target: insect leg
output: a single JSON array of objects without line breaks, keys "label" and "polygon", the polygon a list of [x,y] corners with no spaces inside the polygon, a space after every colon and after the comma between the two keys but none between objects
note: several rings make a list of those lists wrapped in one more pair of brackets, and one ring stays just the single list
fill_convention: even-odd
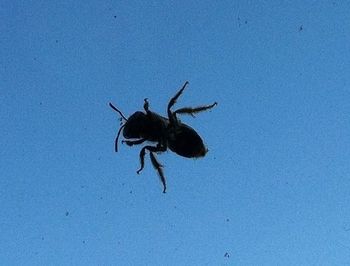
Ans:
[{"label": "insect leg", "polygon": [[166,187],[165,178],[164,174],[162,170],[162,166],[156,159],[154,154],[152,153],[157,152],[161,152],[166,151],[166,147],[159,144],[156,146],[146,146],[141,149],[140,154],[140,160],[141,166],[137,173],[138,174],[143,170],[144,166],[144,159],[146,151],[146,150],[150,151],[150,156],[152,164],[156,170],[157,170],[164,188],[163,191],[165,194]]},{"label": "insect leg", "polygon": [[174,97],[170,99],[172,100],[169,101],[168,107],[168,111],[176,102],[176,101],[182,93],[185,88],[189,83],[190,82],[186,81],[182,88],[178,91]]},{"label": "insect leg", "polygon": [[150,156],[152,164],[157,171],[160,177],[160,179],[163,185],[163,193],[166,193],[166,181],[162,168],[162,166],[158,161],[155,156],[153,152],[150,152]]},{"label": "insect leg", "polygon": [[132,141],[128,140],[122,140],[122,143],[125,143],[129,146],[137,145],[141,144],[147,140],[143,138],[143,139],[136,140]]},{"label": "insect leg", "polygon": [[170,108],[175,104],[177,99],[179,98],[183,91],[186,87],[188,83],[188,81],[186,81],[184,85],[182,87],[175,95],[173,98],[171,98],[169,102],[167,112],[168,110],[168,117],[171,125],[172,124],[177,124],[177,122],[176,115],[171,112]]},{"label": "insect leg", "polygon": [[149,105],[148,98],[145,98],[144,101],[144,106],[143,106],[147,114],[148,112],[149,114]]},{"label": "insect leg", "polygon": [[199,113],[200,112],[205,111],[212,108],[216,105],[217,105],[217,102],[215,102],[211,105],[195,107],[195,108],[190,107],[186,107],[178,109],[179,110],[174,111],[175,114],[191,114],[189,115],[194,116],[195,113]]},{"label": "insect leg", "polygon": [[145,151],[147,146],[146,146],[142,148],[140,152],[140,165],[141,165],[139,170],[137,170],[137,174],[138,174],[142,171],[144,167],[144,163]]},{"label": "insect leg", "polygon": [[141,165],[139,170],[137,170],[137,174],[138,174],[143,170],[144,166],[144,159],[146,151],[146,149],[150,151],[151,152],[161,152],[166,151],[166,147],[164,147],[159,144],[156,146],[146,146],[141,149],[140,154],[140,163]]},{"label": "insect leg", "polygon": [[171,98],[169,102],[167,112],[168,110],[168,116],[170,124],[176,127],[177,125],[178,127],[178,122],[176,116],[177,115],[170,110],[172,106],[176,103],[176,101],[180,96],[186,87],[188,83],[188,81],[186,81],[184,85],[182,87],[175,95],[173,98]]}]

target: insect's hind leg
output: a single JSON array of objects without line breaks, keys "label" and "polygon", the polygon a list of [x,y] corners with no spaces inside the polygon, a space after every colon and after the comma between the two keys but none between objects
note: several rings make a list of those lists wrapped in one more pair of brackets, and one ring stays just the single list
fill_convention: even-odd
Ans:
[{"label": "insect's hind leg", "polygon": [[192,117],[196,113],[202,112],[212,108],[217,105],[217,102],[214,102],[213,104],[205,106],[201,106],[193,108],[191,107],[187,107],[181,108],[173,112],[176,114],[190,114]]}]

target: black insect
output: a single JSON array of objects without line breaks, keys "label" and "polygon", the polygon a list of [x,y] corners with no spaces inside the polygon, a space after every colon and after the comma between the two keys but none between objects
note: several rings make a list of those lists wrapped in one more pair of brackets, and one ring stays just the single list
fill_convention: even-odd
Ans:
[{"label": "black insect", "polygon": [[138,175],[144,167],[144,158],[147,149],[150,153],[150,157],[152,164],[157,171],[159,175],[164,188],[162,193],[166,193],[166,182],[162,167],[155,157],[155,153],[163,152],[169,149],[179,155],[184,157],[191,158],[203,157],[208,151],[201,138],[195,130],[189,126],[183,123],[177,118],[177,114],[188,114],[192,116],[197,113],[213,108],[217,104],[216,102],[211,105],[192,108],[190,107],[181,108],[175,111],[170,110],[189,82],[185,82],[183,86],[169,102],[167,109],[168,119],[149,110],[149,103],[147,99],[144,99],[144,108],[145,112],[138,111],[131,115],[128,119],[111,103],[109,103],[110,107],[119,113],[121,121],[125,121],[119,130],[115,142],[115,151],[118,152],[118,139],[122,129],[123,135],[126,139],[134,139],[121,141],[129,146],[141,144],[146,141],[155,142],[155,146],[147,145],[142,148],[140,152],[140,169],[136,171]]}]

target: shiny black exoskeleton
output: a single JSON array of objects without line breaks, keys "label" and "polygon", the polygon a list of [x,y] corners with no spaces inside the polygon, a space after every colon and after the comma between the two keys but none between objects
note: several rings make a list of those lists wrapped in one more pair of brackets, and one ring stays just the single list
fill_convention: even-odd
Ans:
[{"label": "shiny black exoskeleton", "polygon": [[145,112],[138,111],[133,114],[127,119],[116,107],[109,103],[110,107],[120,114],[125,123],[121,127],[118,132],[115,142],[115,151],[118,152],[118,139],[122,129],[123,135],[126,139],[135,139],[121,141],[129,146],[141,144],[146,141],[156,142],[155,146],[148,145],[143,147],[140,152],[140,160],[141,166],[137,173],[139,174],[144,167],[144,158],[147,149],[150,153],[150,157],[152,164],[158,172],[164,188],[162,193],[166,193],[166,181],[161,165],[157,160],[154,153],[163,152],[169,149],[179,155],[184,157],[191,158],[203,157],[208,151],[201,138],[195,130],[189,126],[180,122],[177,118],[176,114],[189,114],[193,116],[196,113],[210,109],[217,105],[216,102],[211,105],[192,108],[191,107],[181,108],[175,111],[171,111],[171,108],[182,93],[188,83],[187,81],[183,86],[175,96],[169,101],[167,109],[168,119],[149,110],[149,102],[144,98],[144,108]]}]

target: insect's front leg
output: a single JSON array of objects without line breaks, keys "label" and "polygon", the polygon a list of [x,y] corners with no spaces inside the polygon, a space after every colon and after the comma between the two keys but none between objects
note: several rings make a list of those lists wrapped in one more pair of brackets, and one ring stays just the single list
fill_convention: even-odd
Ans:
[{"label": "insect's front leg", "polygon": [[146,112],[147,113],[151,112],[149,110],[149,105],[148,98],[145,98],[144,101],[144,106],[143,106]]},{"label": "insect's front leg", "polygon": [[138,140],[132,140],[134,141],[130,140],[122,140],[122,143],[124,143],[128,145],[129,146],[137,145],[141,144],[147,140],[148,139],[143,138]]}]

